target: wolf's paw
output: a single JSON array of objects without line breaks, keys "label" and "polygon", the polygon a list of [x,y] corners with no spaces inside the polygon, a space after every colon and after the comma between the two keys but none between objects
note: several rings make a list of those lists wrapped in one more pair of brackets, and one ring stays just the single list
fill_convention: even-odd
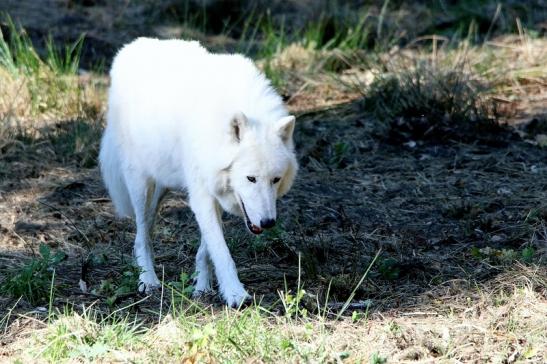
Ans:
[{"label": "wolf's paw", "polygon": [[194,284],[194,294],[198,294],[199,296],[199,292],[210,292],[212,289],[211,282],[209,278],[207,277],[203,277],[199,276],[195,279]]},{"label": "wolf's paw", "polygon": [[145,272],[140,274],[139,281],[138,289],[139,293],[147,294],[151,294],[158,289],[161,285],[161,283],[155,274],[156,273],[149,273]]},{"label": "wolf's paw", "polygon": [[207,274],[198,274],[194,281],[194,289],[192,294],[193,298],[198,298],[209,295],[212,291],[211,281],[209,275]]},{"label": "wolf's paw", "polygon": [[195,287],[192,293],[192,297],[195,299],[201,298],[205,296],[211,295],[214,292],[210,289],[201,290],[197,290]]},{"label": "wolf's paw", "polygon": [[226,289],[222,290],[222,295],[227,305],[231,307],[235,308],[239,307],[248,301],[250,301],[251,297],[240,283],[239,285],[235,285]]}]

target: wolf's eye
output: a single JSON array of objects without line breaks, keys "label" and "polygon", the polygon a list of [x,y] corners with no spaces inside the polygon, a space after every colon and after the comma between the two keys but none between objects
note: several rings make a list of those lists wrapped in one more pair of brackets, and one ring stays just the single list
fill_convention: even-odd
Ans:
[{"label": "wolf's eye", "polygon": [[275,177],[272,181],[273,184],[275,184],[279,182],[281,178],[279,177]]},{"label": "wolf's eye", "polygon": [[247,176],[248,181],[252,183],[256,183],[256,178],[252,176]]}]

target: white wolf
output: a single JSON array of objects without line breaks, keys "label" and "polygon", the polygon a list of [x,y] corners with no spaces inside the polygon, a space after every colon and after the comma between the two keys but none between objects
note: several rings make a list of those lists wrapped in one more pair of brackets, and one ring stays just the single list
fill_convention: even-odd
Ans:
[{"label": "white wolf", "polygon": [[125,46],[117,55],[112,64],[106,128],[102,139],[99,159],[102,175],[118,215],[135,217],[137,228],[134,251],[137,262],[141,269],[139,289],[148,292],[161,284],[155,273],[150,237],[157,209],[166,191],[170,189],[185,189],[201,232],[201,242],[196,258],[195,292],[211,290],[211,264],[214,265],[220,292],[228,305],[236,306],[249,297],[238,277],[235,265],[223,237],[221,209],[242,216],[249,231],[258,234],[276,223],[276,199],[288,192],[293,183],[297,169],[292,137],[296,118],[288,114],[280,97],[250,60],[240,55],[211,54],[197,42],[140,38]]}]

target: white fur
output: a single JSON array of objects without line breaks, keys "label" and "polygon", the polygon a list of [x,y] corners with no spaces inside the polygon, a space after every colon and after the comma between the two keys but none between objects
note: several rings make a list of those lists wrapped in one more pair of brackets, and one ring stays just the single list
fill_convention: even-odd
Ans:
[{"label": "white fur", "polygon": [[[159,202],[168,189],[187,189],[190,206],[194,213],[201,232],[201,243],[196,258],[196,292],[211,290],[211,262],[214,266],[222,296],[230,306],[239,304],[249,296],[238,278],[236,268],[223,236],[220,208],[245,218],[241,208],[243,202],[251,224],[259,227],[262,220],[276,218],[275,200],[287,192],[293,183],[297,168],[292,138],[295,119],[288,114],[280,98],[250,60],[240,55],[211,54],[197,42],[140,38],[121,49],[112,65],[106,129],[101,142],[100,161],[102,175],[119,216],[135,217],[137,230],[134,253],[138,264],[142,268],[140,288],[149,291],[160,284],[155,272],[150,236]],[[256,183],[249,182],[248,176],[255,177]],[[275,177],[282,178],[278,183],[272,183]]]}]

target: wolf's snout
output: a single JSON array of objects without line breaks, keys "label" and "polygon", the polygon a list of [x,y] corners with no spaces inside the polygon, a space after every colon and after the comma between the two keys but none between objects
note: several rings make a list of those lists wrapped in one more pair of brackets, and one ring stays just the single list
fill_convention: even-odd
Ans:
[{"label": "wolf's snout", "polygon": [[277,222],[273,219],[261,219],[260,224],[261,228],[266,229],[272,228],[275,224]]}]

